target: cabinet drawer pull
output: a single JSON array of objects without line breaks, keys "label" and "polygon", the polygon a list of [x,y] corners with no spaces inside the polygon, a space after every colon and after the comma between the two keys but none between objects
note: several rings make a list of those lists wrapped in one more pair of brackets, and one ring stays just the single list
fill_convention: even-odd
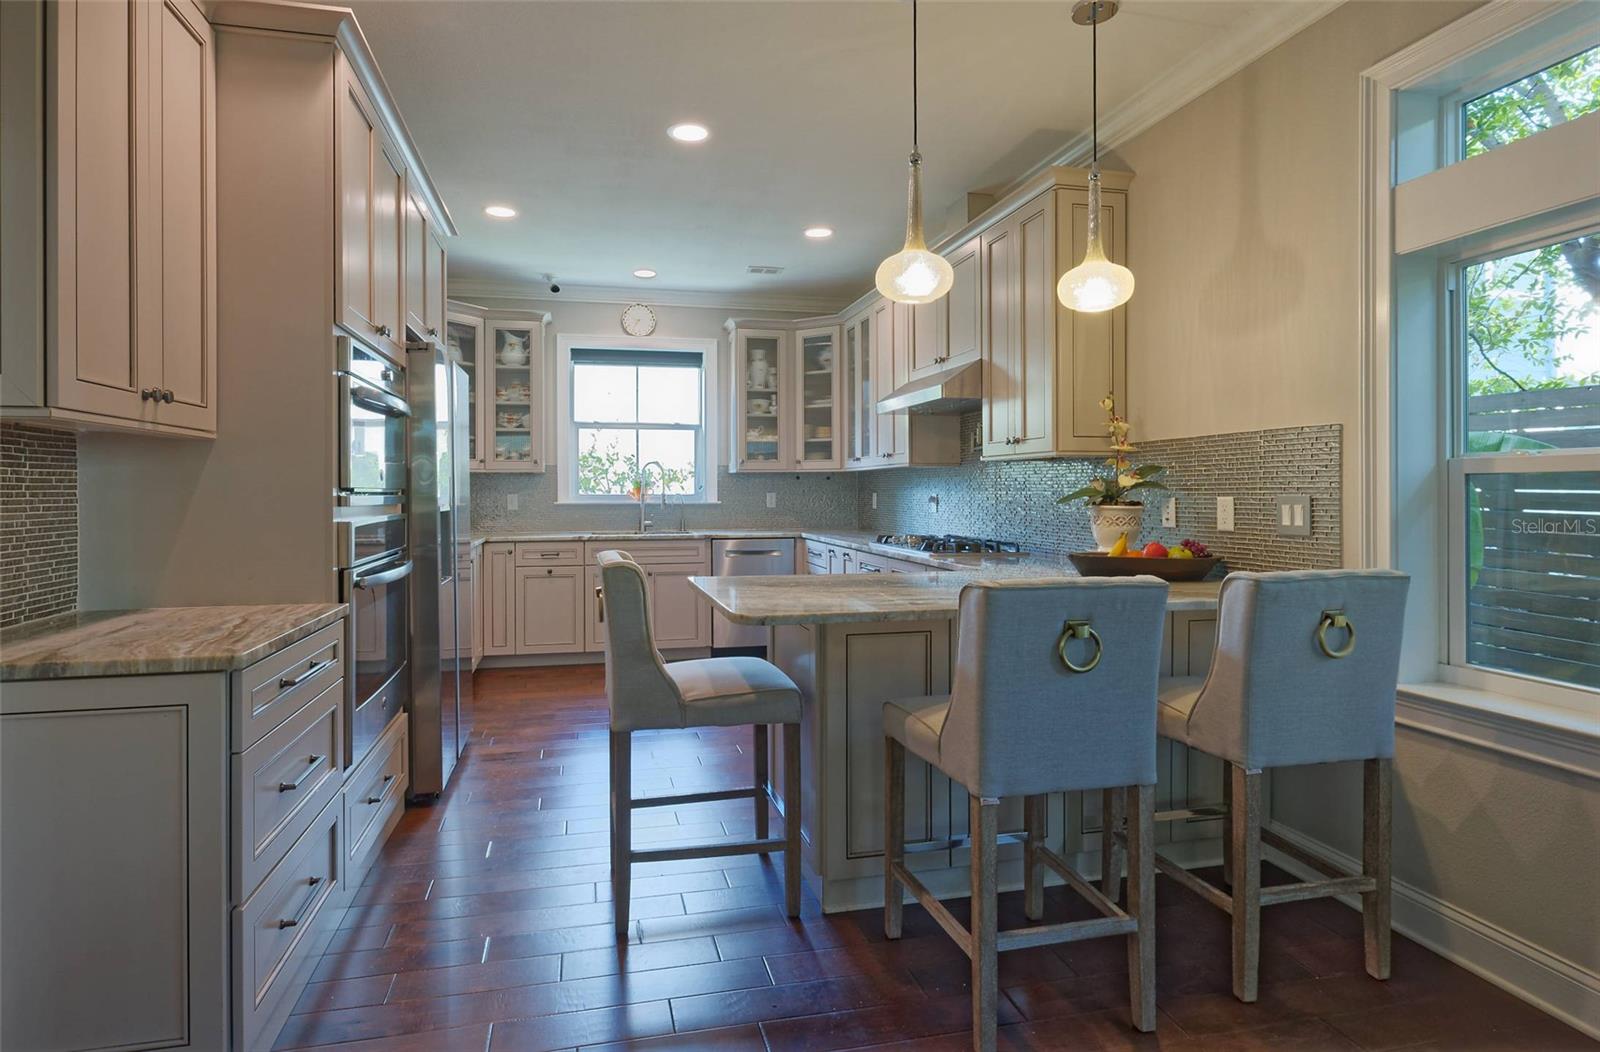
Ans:
[{"label": "cabinet drawer pull", "polygon": [[312,662],[306,669],[296,676],[279,678],[278,684],[279,690],[286,690],[291,689],[314,677],[337,663],[336,659],[329,659],[319,662]]},{"label": "cabinet drawer pull", "polygon": [[561,557],[561,552],[557,551],[547,551],[545,552],[540,552],[539,557],[543,559],[552,559]]},{"label": "cabinet drawer pull", "polygon": [[605,619],[605,611],[602,586],[596,586],[595,593],[597,604],[597,623],[604,623]]},{"label": "cabinet drawer pull", "polygon": [[320,876],[308,878],[307,882],[310,892],[295,915],[291,918],[280,919],[277,926],[280,930],[295,927],[303,922],[317,898],[317,888],[322,882],[324,878]]},{"label": "cabinet drawer pull", "polygon": [[292,782],[280,782],[277,789],[281,793],[299,790],[304,783],[327,758],[323,755],[313,755],[308,758],[308,767],[299,778]]},{"label": "cabinet drawer pull", "polygon": [[375,805],[381,803],[384,798],[381,796],[374,796],[366,798],[365,803],[369,805]]}]

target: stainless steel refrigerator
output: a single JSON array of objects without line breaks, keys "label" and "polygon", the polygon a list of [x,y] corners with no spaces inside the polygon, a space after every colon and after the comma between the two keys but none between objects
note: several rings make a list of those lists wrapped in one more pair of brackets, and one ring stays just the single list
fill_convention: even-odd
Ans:
[{"label": "stainless steel refrigerator", "polygon": [[416,592],[412,618],[411,791],[414,797],[443,792],[468,741],[471,727],[470,605],[458,591],[459,569],[469,563],[470,552],[467,375],[437,343],[429,342],[410,345],[408,376],[412,418],[408,496]]}]

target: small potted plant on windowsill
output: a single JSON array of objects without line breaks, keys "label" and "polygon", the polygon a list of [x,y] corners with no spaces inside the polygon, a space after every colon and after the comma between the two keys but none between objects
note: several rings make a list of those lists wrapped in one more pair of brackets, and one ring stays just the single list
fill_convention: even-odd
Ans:
[{"label": "small potted plant on windowsill", "polygon": [[1165,468],[1151,463],[1134,467],[1128,455],[1138,451],[1128,441],[1130,425],[1115,412],[1114,397],[1110,393],[1098,403],[1108,412],[1108,427],[1113,455],[1104,462],[1111,470],[1108,476],[1094,479],[1083,487],[1058,499],[1058,505],[1083,501],[1087,504],[1091,529],[1098,550],[1107,551],[1125,534],[1127,547],[1136,547],[1141,527],[1142,503],[1129,499],[1129,494],[1142,489],[1164,490],[1165,486],[1154,480]]}]

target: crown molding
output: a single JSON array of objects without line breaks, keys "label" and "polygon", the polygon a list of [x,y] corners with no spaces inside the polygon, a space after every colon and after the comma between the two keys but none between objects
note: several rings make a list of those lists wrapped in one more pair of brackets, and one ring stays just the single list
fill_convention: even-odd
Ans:
[{"label": "crown molding", "polygon": [[792,313],[806,315],[832,315],[842,304],[841,299],[773,293],[692,291],[629,286],[563,285],[560,293],[552,294],[545,283],[503,282],[458,279],[449,283],[449,298],[458,300],[493,299],[537,300],[543,303],[576,302],[618,304],[644,303],[654,306],[695,307],[736,311],[760,311]]}]

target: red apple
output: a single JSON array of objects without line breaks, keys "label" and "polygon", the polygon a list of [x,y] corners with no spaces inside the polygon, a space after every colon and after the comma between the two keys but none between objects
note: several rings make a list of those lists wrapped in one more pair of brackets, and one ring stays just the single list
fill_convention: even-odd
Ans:
[{"label": "red apple", "polygon": [[1143,549],[1144,556],[1150,558],[1167,558],[1169,553],[1167,548],[1158,541],[1150,541]]}]

